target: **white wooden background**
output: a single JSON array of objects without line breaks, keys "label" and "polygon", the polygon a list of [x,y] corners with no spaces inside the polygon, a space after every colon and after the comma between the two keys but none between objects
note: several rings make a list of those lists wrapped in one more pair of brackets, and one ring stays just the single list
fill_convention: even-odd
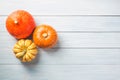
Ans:
[{"label": "white wooden background", "polygon": [[[0,80],[120,80],[120,0],[0,0]],[[42,24],[42,23],[51,25],[57,30],[59,38],[59,41],[55,48],[51,49],[43,50],[45,49],[39,49],[39,53],[36,59],[30,63],[22,63],[17,59],[15,57],[12,51],[12,48],[16,41],[6,30],[5,25],[6,17],[13,11],[18,9],[21,9],[26,10],[32,14],[35,20],[37,25]]]}]

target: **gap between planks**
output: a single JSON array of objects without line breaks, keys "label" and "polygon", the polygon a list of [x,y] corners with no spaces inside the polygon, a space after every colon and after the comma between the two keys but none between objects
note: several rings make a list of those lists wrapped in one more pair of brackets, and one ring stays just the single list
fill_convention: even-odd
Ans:
[{"label": "gap between planks", "polygon": [[54,49],[120,49],[120,47],[54,47],[56,48],[51,48]]},{"label": "gap between planks", "polygon": [[[57,33],[120,33],[120,31],[57,31]],[[0,31],[3,32],[7,32],[5,31]],[[2,23],[2,25],[3,25],[3,24]]]},{"label": "gap between planks", "polygon": [[1,65],[27,65],[34,66],[35,65],[42,66],[46,65],[44,66],[49,66],[52,65],[50,66],[55,65],[58,66],[56,65],[61,65],[65,66],[70,65],[74,66],[75,65],[88,66],[109,66],[107,65],[112,66],[120,66],[120,64],[40,64],[25,62],[27,63],[15,64],[0,64]]},{"label": "gap between planks", "polygon": [[[76,16],[80,17],[79,16],[83,17],[81,16],[86,17],[120,17],[120,15],[32,15],[32,12],[31,15],[37,17],[37,16],[41,16],[46,17],[44,16],[49,17],[47,16],[54,17],[58,16],[69,17],[78,17]],[[0,17],[4,17],[9,15],[0,15]]]}]

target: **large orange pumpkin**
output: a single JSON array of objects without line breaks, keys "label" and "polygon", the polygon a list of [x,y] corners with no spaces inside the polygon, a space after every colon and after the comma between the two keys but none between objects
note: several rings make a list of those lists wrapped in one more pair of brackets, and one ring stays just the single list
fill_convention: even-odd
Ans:
[{"label": "large orange pumpkin", "polygon": [[6,27],[9,33],[13,36],[18,39],[25,38],[27,38],[29,35],[30,37],[30,35],[34,29],[36,25],[35,26],[35,22],[31,14],[26,11],[22,10],[18,10],[13,12],[7,17],[6,22]]},{"label": "large orange pumpkin", "polygon": [[34,43],[40,47],[45,48],[50,48],[54,46],[56,44],[57,40],[57,34],[55,30],[49,25],[43,25],[45,24],[41,25],[40,25],[37,27],[36,28],[33,33],[33,37]]}]

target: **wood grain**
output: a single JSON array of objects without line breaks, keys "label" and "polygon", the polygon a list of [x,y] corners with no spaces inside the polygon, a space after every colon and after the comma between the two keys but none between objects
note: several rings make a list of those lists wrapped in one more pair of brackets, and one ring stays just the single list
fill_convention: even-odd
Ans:
[{"label": "wood grain", "polygon": [[[120,49],[46,49],[48,50],[39,49],[39,54],[38,54],[36,59],[29,63],[26,64],[31,65],[29,64],[37,65],[120,65]],[[0,58],[0,66],[3,65],[22,65],[22,64],[15,56],[11,49],[4,49],[6,50],[2,50]]]},{"label": "wood grain", "polygon": [[7,15],[11,12],[18,9],[22,9],[26,10],[30,12],[34,15],[120,15],[119,5],[120,1],[118,0],[89,0],[91,1],[87,0],[74,0],[74,3],[73,0],[46,0],[42,1],[44,0],[23,0],[25,1],[18,0],[20,1],[13,0],[8,2],[8,0],[3,0],[1,1],[0,2],[1,8],[0,15]]},{"label": "wood grain", "polygon": [[[1,0],[0,3],[0,80],[120,80],[120,25],[120,1],[118,0],[43,0],[23,0],[25,1],[19,0],[10,0],[12,1],[5,0]],[[26,10],[32,14],[35,20],[37,25],[42,24],[47,24],[51,25],[55,28],[58,33],[59,41],[57,45],[52,49],[39,49],[39,52],[36,59],[29,63],[23,63],[16,59],[12,51],[13,45],[15,44],[17,40],[8,33],[5,26],[5,23],[7,16],[13,11],[18,9],[22,9]]]},{"label": "wood grain", "polygon": [[108,79],[115,80],[113,79],[118,80],[120,79],[119,75],[120,77],[120,67],[118,64],[117,66],[113,65],[38,65],[40,66],[36,65],[28,65],[30,66],[24,65],[5,65],[7,66],[2,65],[0,69],[0,71],[2,71],[1,75],[0,73],[0,78],[3,80],[8,80],[6,79],[13,80],[34,80],[32,79],[39,80],[72,80],[76,79],[89,80],[110,80]]},{"label": "wood grain", "polygon": [[[120,33],[58,33],[59,40],[56,46],[54,47],[59,48],[87,48],[92,47],[90,48],[94,47],[98,48],[101,47],[105,48],[104,47],[112,48],[116,47],[114,48],[120,48]],[[0,42],[0,44],[4,44],[5,45],[0,45],[1,48],[2,46],[2,49],[10,48],[9,49],[16,43],[16,40],[10,35],[6,32],[4,32],[0,34],[1,37],[2,35],[2,38]]]},{"label": "wood grain", "polygon": [[[120,32],[120,26],[119,28],[120,22],[120,17],[114,16],[115,17],[108,16],[110,17],[106,16],[101,16],[103,17],[99,16],[33,16],[36,22],[36,25],[44,24],[48,24],[52,26],[59,32],[77,32],[75,33],[79,32],[90,33],[99,32],[108,33],[106,32],[110,33],[113,32],[117,33],[115,32]],[[0,23],[1,29],[0,31],[6,31],[5,23],[6,21],[7,16],[0,16]]]}]

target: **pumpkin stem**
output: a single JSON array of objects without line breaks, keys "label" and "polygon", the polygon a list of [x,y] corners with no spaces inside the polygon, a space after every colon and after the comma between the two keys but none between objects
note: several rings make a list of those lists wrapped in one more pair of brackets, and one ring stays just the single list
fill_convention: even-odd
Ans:
[{"label": "pumpkin stem", "polygon": [[48,37],[48,34],[47,33],[43,33],[42,35],[44,38]]},{"label": "pumpkin stem", "polygon": [[18,24],[18,21],[16,20],[13,22],[16,24]]}]

